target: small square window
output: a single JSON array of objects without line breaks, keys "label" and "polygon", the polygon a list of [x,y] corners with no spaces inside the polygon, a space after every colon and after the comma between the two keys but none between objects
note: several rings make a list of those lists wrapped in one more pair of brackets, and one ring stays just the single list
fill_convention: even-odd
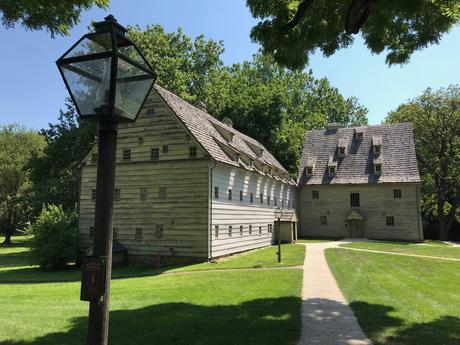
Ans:
[{"label": "small square window", "polygon": [[116,201],[120,201],[121,199],[121,190],[120,188],[116,188],[115,191],[114,196],[114,200]]},{"label": "small square window", "polygon": [[240,201],[243,201],[244,199],[243,195],[243,191],[240,191],[239,196]]},{"label": "small square window", "polygon": [[232,237],[232,227],[230,224],[229,229],[229,237]]},{"label": "small square window", "polygon": [[249,225],[249,233],[251,236],[252,232],[252,225]]},{"label": "small square window", "polygon": [[91,158],[91,162],[93,162],[93,163],[97,162],[98,156],[98,154],[96,153],[92,153]]},{"label": "small square window", "polygon": [[151,160],[159,160],[159,149],[157,148],[151,148]]},{"label": "small square window", "polygon": [[335,166],[330,166],[329,169],[329,174],[335,174],[336,170]]},{"label": "small square window", "polygon": [[219,236],[219,226],[217,225],[216,224],[214,228],[215,234],[215,235],[216,240]]},{"label": "small square window", "polygon": [[92,201],[95,201],[96,199],[96,189],[92,189]]},{"label": "small square window", "polygon": [[219,187],[217,186],[215,186],[214,191],[214,196],[217,200],[219,197]]},{"label": "small square window", "polygon": [[155,114],[155,110],[152,106],[152,108],[148,108],[147,111],[147,115],[152,116],[156,115]]},{"label": "small square window", "polygon": [[94,228],[95,230],[94,226],[90,226],[89,229],[89,233],[90,239],[93,239],[94,237]]},{"label": "small square window", "polygon": [[169,151],[169,146],[168,145],[164,145],[163,147],[162,145],[162,153],[168,153]]},{"label": "small square window", "polygon": [[244,235],[243,234],[243,225],[240,225],[240,236]]},{"label": "small square window", "polygon": [[263,234],[262,233],[262,226],[259,226],[259,235]]},{"label": "small square window", "polygon": [[345,148],[343,147],[339,147],[339,155],[343,156],[344,154],[345,156]]},{"label": "small square window", "polygon": [[374,152],[375,154],[379,154],[381,151],[381,146],[379,145],[374,145]]},{"label": "small square window", "polygon": [[402,193],[401,189],[394,189],[394,198],[402,198]]},{"label": "small square window", "polygon": [[380,174],[382,171],[382,164],[375,164],[374,166],[375,172],[376,174]]},{"label": "small square window", "polygon": [[327,216],[320,216],[320,225],[327,225]]},{"label": "small square window", "polygon": [[313,168],[311,167],[307,167],[306,171],[307,173],[307,175],[312,175],[313,173]]},{"label": "small square window", "polygon": [[253,193],[250,193],[250,203],[253,203]]},{"label": "small square window", "polygon": [[315,199],[319,199],[319,191],[312,191],[312,198]]},{"label": "small square window", "polygon": [[155,237],[159,239],[163,237],[164,227],[164,225],[162,224],[157,224],[155,227]]},{"label": "small square window", "polygon": [[124,149],[123,152],[123,161],[130,161],[131,159],[131,150],[129,149]]},{"label": "small square window", "polygon": [[356,138],[358,139],[362,139],[363,137],[363,132],[356,132]]},{"label": "small square window", "polygon": [[144,140],[143,137],[138,137],[138,142],[139,144],[143,144]]},{"label": "small square window", "polygon": [[197,149],[194,145],[193,147],[189,147],[189,154],[190,158],[196,158],[197,156]]},{"label": "small square window", "polygon": [[148,195],[148,191],[147,188],[143,187],[141,187],[140,190],[140,199],[142,200],[146,200]]},{"label": "small square window", "polygon": [[350,206],[353,207],[360,207],[360,194],[358,193],[350,193]]},{"label": "small square window", "polygon": [[143,240],[143,228],[139,228],[139,227],[135,229],[135,241],[139,242]]},{"label": "small square window", "polygon": [[260,202],[262,205],[263,201],[263,193],[260,193]]},{"label": "small square window", "polygon": [[268,233],[272,233],[273,232],[272,228],[272,224],[268,224]]},{"label": "small square window", "polygon": [[386,225],[389,226],[394,226],[395,224],[395,220],[394,216],[387,216],[386,219]]},{"label": "small square window", "polygon": [[232,189],[228,189],[228,200],[232,200]]},{"label": "small square window", "polygon": [[166,199],[167,195],[167,187],[159,187],[159,198],[162,199]]}]

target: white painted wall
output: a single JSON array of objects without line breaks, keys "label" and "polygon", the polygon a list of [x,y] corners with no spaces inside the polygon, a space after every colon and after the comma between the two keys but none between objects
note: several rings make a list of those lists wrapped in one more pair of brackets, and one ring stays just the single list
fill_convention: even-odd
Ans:
[{"label": "white painted wall", "polygon": [[[210,221],[210,233],[211,239],[210,256],[215,257],[247,250],[271,244],[274,232],[269,232],[269,223],[274,229],[274,212],[277,206],[282,207],[284,199],[284,208],[294,209],[294,196],[296,191],[295,187],[287,184],[268,176],[264,176],[242,169],[233,167],[218,163],[214,166],[211,162],[210,196],[211,200]],[[215,187],[219,187],[219,197],[215,198]],[[232,189],[232,201],[228,197],[228,189]],[[243,191],[243,201],[240,201],[240,191]],[[253,196],[253,203],[249,202],[251,192]],[[260,200],[260,193],[263,193],[263,204]],[[217,237],[215,229],[217,225],[219,229]],[[230,237],[229,230],[232,225],[232,234]],[[252,226],[252,234],[249,230],[250,225]],[[240,226],[244,226],[241,234]],[[268,195],[271,199],[268,205]]]}]

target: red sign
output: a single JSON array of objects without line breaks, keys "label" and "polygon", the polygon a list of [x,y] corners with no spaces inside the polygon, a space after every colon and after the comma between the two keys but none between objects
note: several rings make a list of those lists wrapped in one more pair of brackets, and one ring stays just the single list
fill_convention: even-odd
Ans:
[{"label": "red sign", "polygon": [[101,257],[89,256],[84,258],[82,268],[81,300],[85,301],[89,301],[98,300],[103,296],[105,292],[106,282],[106,257]]}]

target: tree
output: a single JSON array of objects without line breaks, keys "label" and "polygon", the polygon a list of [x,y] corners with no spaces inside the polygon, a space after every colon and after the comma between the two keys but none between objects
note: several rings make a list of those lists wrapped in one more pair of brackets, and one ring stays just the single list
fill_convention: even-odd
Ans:
[{"label": "tree", "polygon": [[24,196],[29,184],[28,174],[25,167],[32,154],[40,155],[45,145],[44,138],[35,132],[27,130],[25,128],[15,124],[0,127],[0,228],[5,236],[4,244],[11,244],[11,237],[16,229],[24,226],[28,219],[28,211],[24,204]]},{"label": "tree", "polygon": [[455,219],[460,220],[460,86],[453,85],[446,88],[435,91],[428,89],[419,97],[398,107],[396,111],[389,113],[386,121],[390,123],[409,122],[413,124],[417,156],[422,180],[423,202],[424,212],[432,213],[438,219],[439,227],[439,240],[448,240],[450,229]]},{"label": "tree", "polygon": [[331,56],[338,50],[350,46],[354,41],[354,35],[360,32],[368,49],[374,54],[387,53],[386,62],[390,65],[408,62],[413,52],[439,42],[443,34],[447,33],[460,19],[460,0],[346,0],[247,0],[247,4],[253,16],[262,20],[252,30],[250,35],[253,40],[262,44],[264,52],[274,55],[276,61],[287,67],[295,69],[304,67],[308,62],[308,55],[319,49],[326,56]]},{"label": "tree", "polygon": [[107,8],[110,0],[61,0],[57,1],[37,0],[0,0],[0,10],[2,25],[8,28],[14,27],[16,23],[19,23],[28,29],[33,30],[37,30],[46,29],[54,39],[55,34],[62,35],[68,35],[71,28],[75,25],[79,23],[79,18],[82,10],[88,10],[94,5],[100,8]]},{"label": "tree", "polygon": [[42,205],[49,204],[62,205],[65,211],[73,210],[78,199],[79,187],[79,179],[78,166],[96,142],[96,123],[89,121],[81,122],[70,99],[66,99],[66,111],[60,110],[57,124],[49,124],[49,129],[42,129],[41,133],[46,140],[47,145],[43,155],[33,155],[28,164],[32,184],[30,193],[29,202],[35,216],[41,211]]},{"label": "tree", "polygon": [[129,27],[129,37],[136,43],[143,53],[158,75],[157,83],[186,100],[193,102],[198,99],[202,99],[204,86],[209,82],[209,78],[212,73],[222,68],[223,64],[220,56],[224,51],[222,40],[218,42],[211,39],[206,40],[202,34],[193,40],[184,34],[180,27],[177,32],[166,33],[161,25],[158,25],[148,26],[142,31],[139,26]]},{"label": "tree", "polygon": [[339,122],[344,126],[355,126],[367,124],[366,109],[360,105],[355,98],[346,99],[324,79],[315,79],[311,72],[291,71],[279,66],[271,57],[256,54],[252,61],[223,68],[217,72],[212,74],[210,81],[207,85],[204,100],[210,113],[218,119],[226,117],[231,119],[235,128],[259,141],[278,158],[282,165],[288,169],[292,175],[296,177],[305,131],[309,129],[320,129],[325,127],[328,122]]}]

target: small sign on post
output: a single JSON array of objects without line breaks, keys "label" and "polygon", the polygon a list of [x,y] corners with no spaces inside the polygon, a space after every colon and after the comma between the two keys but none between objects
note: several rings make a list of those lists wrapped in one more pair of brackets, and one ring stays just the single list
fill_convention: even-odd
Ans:
[{"label": "small sign on post", "polygon": [[106,257],[96,256],[88,256],[83,259],[82,272],[82,276],[81,295],[80,299],[83,301],[97,301],[104,295],[106,282]]}]

